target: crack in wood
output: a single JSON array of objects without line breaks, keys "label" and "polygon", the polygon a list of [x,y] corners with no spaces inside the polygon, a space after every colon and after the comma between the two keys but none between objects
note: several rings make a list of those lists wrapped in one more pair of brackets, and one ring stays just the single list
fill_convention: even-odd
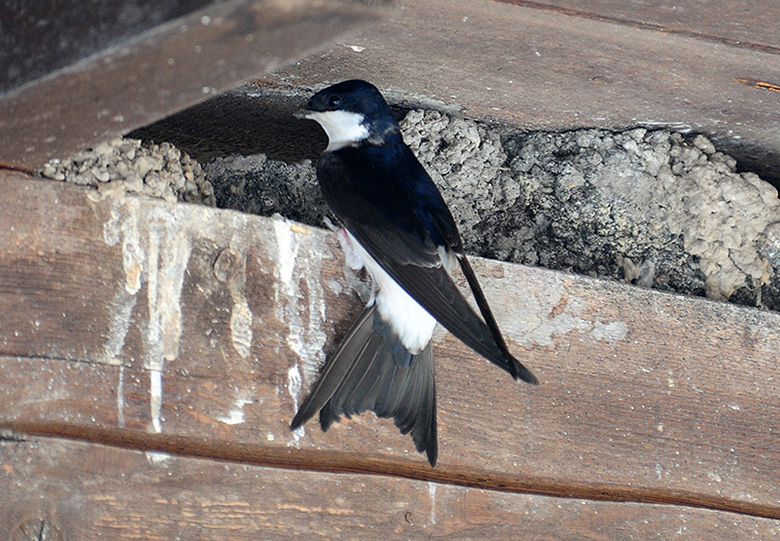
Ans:
[{"label": "crack in wood", "polygon": [[581,10],[556,6],[544,3],[527,0],[499,0],[500,2],[522,7],[555,13],[567,16],[577,17],[591,20],[633,27],[638,29],[677,35],[709,42],[731,46],[737,48],[758,51],[770,54],[780,54],[780,47],[750,42],[692,31],[672,28],[654,23],[612,16]]},{"label": "crack in wood", "polygon": [[12,430],[0,429],[0,442],[5,442],[20,443],[28,441],[28,439]]}]

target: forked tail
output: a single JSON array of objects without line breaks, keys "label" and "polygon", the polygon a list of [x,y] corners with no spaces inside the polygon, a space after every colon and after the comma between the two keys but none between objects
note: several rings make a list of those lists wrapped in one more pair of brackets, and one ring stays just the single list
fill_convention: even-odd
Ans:
[{"label": "forked tail", "polygon": [[319,411],[321,428],[325,431],[344,414],[348,417],[370,410],[379,417],[393,419],[403,435],[411,432],[417,451],[426,453],[430,465],[435,466],[438,451],[437,438],[436,403],[432,350],[430,342],[418,355],[412,355],[381,319],[374,303],[363,311],[325,366],[319,378],[290,425],[293,430],[301,426]]}]

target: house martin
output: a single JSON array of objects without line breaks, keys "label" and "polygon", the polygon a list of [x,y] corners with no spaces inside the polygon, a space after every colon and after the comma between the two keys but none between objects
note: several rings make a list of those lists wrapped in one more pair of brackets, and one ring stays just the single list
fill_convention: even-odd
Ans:
[{"label": "house martin", "polygon": [[[372,279],[372,298],[330,359],[290,425],[296,430],[319,411],[323,432],[343,415],[348,417],[370,410],[383,419],[392,417],[403,434],[411,433],[417,451],[426,453],[430,465],[435,467],[438,452],[435,385],[431,338],[437,322],[486,359],[508,372],[513,378],[536,384],[538,379],[510,353],[465,252],[452,215],[435,184],[404,141],[392,111],[377,88],[362,80],[350,80],[325,88],[312,96],[301,116],[319,122],[330,140],[318,163],[317,176],[325,200],[340,222],[339,237],[351,268],[366,268]],[[451,272],[457,264],[466,278],[481,316],[471,307],[452,280]]]}]

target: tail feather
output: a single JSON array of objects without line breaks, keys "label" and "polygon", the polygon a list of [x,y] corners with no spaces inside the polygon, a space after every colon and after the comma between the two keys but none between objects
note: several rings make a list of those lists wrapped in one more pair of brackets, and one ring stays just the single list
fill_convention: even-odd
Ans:
[{"label": "tail feather", "polygon": [[496,360],[496,356],[486,356],[489,360],[508,370],[513,377],[532,384],[538,384],[539,382],[535,375],[531,372],[510,353],[503,336],[500,331],[497,323],[490,307],[474,272],[465,254],[457,256],[463,272],[471,289],[485,323],[502,358],[500,362]]},{"label": "tail feather", "polygon": [[400,377],[396,377],[395,371],[399,368],[394,366],[394,372],[392,376],[385,379],[384,386],[376,405],[376,414],[381,417],[389,417],[391,413],[398,410],[400,403],[400,399],[406,394],[406,387],[408,383],[407,379]]},{"label": "tail feather", "polygon": [[361,355],[361,351],[372,331],[373,312],[366,309],[360,316],[353,325],[346,337],[341,343],[330,361],[325,365],[322,373],[312,389],[308,397],[299,409],[291,424],[291,429],[294,430],[301,426],[323,408],[346,376],[352,365],[344,359],[356,359]]},{"label": "tail feather", "polygon": [[417,451],[424,452],[433,467],[437,459],[437,432],[435,386],[432,351],[430,343],[417,356],[407,352],[399,355],[399,339],[388,335],[374,304],[364,310],[326,365],[320,377],[292,421],[291,428],[296,429],[320,411],[320,426],[325,431],[343,415],[349,417],[370,410],[382,418],[393,418],[397,426],[403,434],[411,433]]}]

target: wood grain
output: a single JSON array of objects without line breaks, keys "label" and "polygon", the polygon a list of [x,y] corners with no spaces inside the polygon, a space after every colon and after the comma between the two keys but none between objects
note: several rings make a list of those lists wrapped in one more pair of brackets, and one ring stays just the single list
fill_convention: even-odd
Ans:
[{"label": "wood grain", "polygon": [[[356,2],[289,0],[282,2],[250,2],[239,0],[214,2],[202,1],[165,4],[177,17],[162,21],[163,15],[141,3],[101,9],[100,16],[79,18],[80,3],[66,1],[58,5],[58,20],[77,21],[80,38],[46,33],[59,25],[46,20],[46,11],[40,10],[40,32],[25,31],[35,25],[39,12],[32,10],[19,15],[10,5],[0,15],[8,29],[13,27],[15,32],[5,31],[2,45],[10,56],[26,51],[31,62],[21,64],[37,68],[39,73],[21,73],[26,83],[0,92],[0,165],[33,172],[52,159],[61,159],[165,117],[302,56],[382,14],[379,1],[370,6]],[[113,34],[116,43],[101,49],[97,44],[111,41],[93,37],[102,33],[121,32],[120,27],[134,27],[121,38]],[[51,43],[57,43],[56,51],[41,52],[41,48],[53,49]],[[40,65],[53,57],[61,62]],[[21,69],[18,63],[5,69]]]},{"label": "wood grain", "polygon": [[408,105],[448,109],[473,118],[507,124],[514,128],[549,130],[588,128],[624,129],[635,126],[663,126],[706,133],[724,151],[733,155],[743,168],[779,183],[780,143],[776,131],[780,117],[777,93],[738,81],[742,78],[780,85],[780,59],[777,26],[777,4],[770,1],[647,2],[642,0],[589,2],[574,0],[504,3],[475,0],[405,0],[400,8],[377,25],[340,41],[324,53],[310,57],[262,79],[282,85],[316,85],[358,77],[369,80],[394,99]]},{"label": "wood grain", "polygon": [[29,534],[33,528],[45,529],[49,539],[211,539],[252,540],[260,538],[362,539],[380,536],[384,539],[436,538],[457,539],[582,539],[671,538],[682,535],[694,538],[754,537],[767,539],[780,534],[777,521],[722,512],[653,504],[623,504],[508,493],[380,476],[291,471],[132,451],[54,439],[29,438],[24,441],[0,441],[0,479],[9,490],[0,491],[0,539],[39,539]]},{"label": "wood grain", "polygon": [[740,2],[732,0],[710,0],[703,2],[696,0],[685,0],[673,2],[659,2],[651,0],[633,0],[629,2],[616,2],[612,0],[498,0],[514,5],[555,12],[578,18],[586,18],[662,32],[677,34],[696,39],[708,40],[745,48],[780,54],[780,36],[777,32],[776,22],[780,17],[780,6],[772,0],[756,0],[749,2]]},{"label": "wood grain", "polygon": [[339,424],[324,435],[313,422],[302,433],[289,433],[288,424],[320,365],[362,306],[357,291],[366,285],[344,268],[336,241],[329,233],[287,222],[201,207],[129,198],[97,200],[94,191],[3,173],[0,220],[0,268],[0,426],[20,432],[70,438],[128,448],[291,469],[371,473],[498,490],[602,500],[669,503],[780,518],[780,444],[777,426],[780,410],[777,353],[780,349],[780,316],[768,312],[661,293],[549,271],[478,259],[473,263],[511,348],[542,380],[539,387],[517,384],[440,330],[434,338],[439,393],[440,465],[432,470],[390,423],[367,415]]}]

